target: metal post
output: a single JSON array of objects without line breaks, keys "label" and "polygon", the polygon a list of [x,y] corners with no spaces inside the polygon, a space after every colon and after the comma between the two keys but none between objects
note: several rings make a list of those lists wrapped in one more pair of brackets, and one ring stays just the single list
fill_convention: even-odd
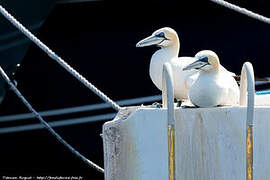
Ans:
[{"label": "metal post", "polygon": [[[253,129],[254,109],[254,100],[255,92],[254,73],[253,68],[251,63],[247,62],[243,65],[241,73],[240,92],[240,106],[246,106],[247,104],[247,111],[246,132],[246,180],[253,180]],[[247,96],[248,94],[248,99],[247,101]]]},{"label": "metal post", "polygon": [[162,81],[162,96],[163,108],[167,108],[168,116],[168,156],[169,176],[169,180],[175,180],[175,122],[174,103],[174,97],[173,78],[172,71],[171,67],[169,63],[165,63],[163,66]]}]

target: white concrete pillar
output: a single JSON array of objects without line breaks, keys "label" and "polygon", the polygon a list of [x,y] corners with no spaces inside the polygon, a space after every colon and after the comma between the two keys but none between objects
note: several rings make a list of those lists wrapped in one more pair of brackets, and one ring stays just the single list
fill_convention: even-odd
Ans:
[{"label": "white concrete pillar", "polygon": [[[246,141],[245,137],[246,129],[246,107],[219,107],[217,108],[189,108],[185,109],[181,108],[176,110],[175,130],[176,134],[175,141],[175,146],[176,180],[226,180],[230,179],[245,180],[246,176]],[[168,154],[167,121],[167,110],[161,109],[142,107],[135,107],[121,110],[116,118],[112,121],[105,123],[103,128],[104,144],[105,180],[163,180],[168,179]],[[254,139],[254,180],[268,180],[270,176],[269,164],[270,160],[270,107],[255,107],[254,130],[253,141]]]}]

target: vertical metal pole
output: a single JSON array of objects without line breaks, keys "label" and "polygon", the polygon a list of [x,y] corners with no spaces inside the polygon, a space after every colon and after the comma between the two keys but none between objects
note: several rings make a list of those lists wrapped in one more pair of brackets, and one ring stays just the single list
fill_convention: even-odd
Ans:
[{"label": "vertical metal pole", "polygon": [[168,144],[169,160],[169,180],[175,180],[175,133],[174,126],[170,125],[168,125]]},{"label": "vertical metal pole", "polygon": [[252,125],[247,125],[246,134],[246,180],[253,180],[253,130]]},{"label": "vertical metal pole", "polygon": [[[243,65],[241,73],[240,92],[240,105],[242,106],[246,106],[247,104],[247,111],[246,130],[246,180],[253,180],[253,130],[254,110],[254,100],[255,92],[254,73],[253,68],[251,63],[247,62]],[[246,92],[248,92],[248,99],[247,101],[247,97]]]},{"label": "vertical metal pole", "polygon": [[169,63],[165,63],[163,67],[162,82],[162,86],[163,108],[167,108],[168,116],[168,158],[169,176],[169,180],[175,180],[175,123],[174,104],[174,95],[173,80],[173,76],[171,67]]}]

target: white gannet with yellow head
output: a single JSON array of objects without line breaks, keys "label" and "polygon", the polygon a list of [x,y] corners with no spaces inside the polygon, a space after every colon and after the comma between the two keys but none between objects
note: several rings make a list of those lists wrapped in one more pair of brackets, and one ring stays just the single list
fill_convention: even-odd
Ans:
[{"label": "white gannet with yellow head", "polygon": [[195,56],[198,60],[192,63],[183,69],[184,71],[187,70],[196,69],[200,71],[197,79],[191,86],[189,90],[189,97],[191,101],[195,106],[204,107],[212,107],[226,105],[237,105],[239,101],[239,88],[236,81],[232,75],[234,74],[228,71],[221,65],[218,57],[216,53],[212,51],[208,50],[203,50],[196,54]]},{"label": "white gannet with yellow head", "polygon": [[180,48],[180,44],[178,36],[175,30],[169,27],[165,27],[156,31],[150,36],[140,41],[136,45],[136,47],[142,47],[155,45],[161,48],[155,52],[152,56],[150,64],[150,71],[149,69],[151,79],[155,85],[158,89],[162,90],[162,71],[164,63],[169,62],[172,67],[174,79],[174,90],[175,98],[181,101],[188,99],[188,90],[190,86],[194,81],[197,78],[198,72],[194,70],[188,71],[183,72],[183,68],[196,60],[194,57],[178,57],[179,50]]}]

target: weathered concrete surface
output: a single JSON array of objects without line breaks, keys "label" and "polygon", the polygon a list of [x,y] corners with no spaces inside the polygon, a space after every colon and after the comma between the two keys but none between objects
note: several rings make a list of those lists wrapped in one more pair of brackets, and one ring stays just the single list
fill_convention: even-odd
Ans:
[{"label": "weathered concrete surface", "polygon": [[230,179],[245,180],[245,174],[245,114],[244,109],[235,107],[236,108],[212,108],[180,110],[176,114],[176,153],[176,176],[182,179],[193,180],[226,180]]},{"label": "weathered concrete surface", "polygon": [[[245,135],[246,121],[246,108],[242,107],[221,107],[217,108],[197,108],[177,109],[176,112],[175,136],[176,144],[176,179],[191,180],[226,180],[230,179],[245,180],[246,154],[245,156],[246,140]],[[105,123],[103,130],[104,138],[105,180],[147,180],[151,179],[160,180],[168,179],[168,173],[167,114],[166,109],[158,109],[141,107],[122,111],[113,121]],[[254,134],[254,180],[269,180],[270,176],[269,164],[270,160],[270,107],[255,107]]]},{"label": "weathered concrete surface", "polygon": [[[104,146],[105,177],[106,180],[149,180],[168,179],[168,163],[167,159],[168,155],[167,132],[166,112],[159,109],[147,109],[132,109],[122,110],[113,121],[105,123],[103,128]],[[129,115],[132,111],[136,111],[130,115]]]}]

